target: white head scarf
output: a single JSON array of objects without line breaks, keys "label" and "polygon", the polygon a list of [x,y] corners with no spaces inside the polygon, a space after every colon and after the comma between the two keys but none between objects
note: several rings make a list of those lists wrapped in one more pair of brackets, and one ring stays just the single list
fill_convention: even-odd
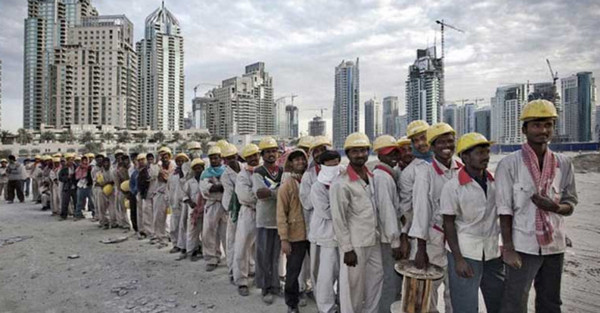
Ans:
[{"label": "white head scarf", "polygon": [[321,165],[321,168],[317,178],[318,181],[326,185],[331,185],[334,179],[338,177],[340,173],[341,169],[341,165],[331,166]]}]

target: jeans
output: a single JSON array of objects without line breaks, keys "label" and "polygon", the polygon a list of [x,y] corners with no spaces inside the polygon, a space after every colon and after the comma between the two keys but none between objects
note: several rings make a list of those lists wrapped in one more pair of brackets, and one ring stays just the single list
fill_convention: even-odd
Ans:
[{"label": "jeans", "polygon": [[93,201],[92,202],[91,192],[92,188],[90,187],[86,187],[88,188],[78,188],[77,191],[77,203],[76,201],[74,216],[77,217],[83,217],[82,211],[87,199],[88,199],[88,206],[93,212],[94,208]]},{"label": "jeans", "polygon": [[24,196],[22,188],[22,181],[20,180],[10,180],[8,181],[7,190],[7,201],[14,201],[15,195],[15,193],[20,202],[24,202]]},{"label": "jeans", "polygon": [[465,260],[470,266],[474,272],[474,276],[470,278],[464,278],[459,276],[456,272],[456,264],[453,254],[448,252],[448,270],[451,301],[454,312],[467,313],[475,313],[479,312],[478,305],[479,300],[478,295],[479,288],[481,289],[486,307],[488,313],[499,313],[504,287],[504,265],[500,257],[498,258],[486,261],[481,261],[465,258]]},{"label": "jeans", "polygon": [[[70,201],[72,201],[75,205],[77,200],[76,198],[77,194],[77,190],[73,189],[69,190],[63,190],[61,193],[61,212],[60,216],[64,219],[66,219],[68,215],[68,210]],[[73,216],[77,216],[76,212]],[[73,206],[77,207],[76,205]]]},{"label": "jeans", "polygon": [[526,313],[530,288],[533,283],[536,292],[535,307],[535,311],[539,313],[560,313],[562,303],[560,295],[561,293],[561,282],[564,259],[564,253],[543,256],[526,254],[518,252],[522,262],[522,266],[519,270],[506,265],[507,272],[501,309],[500,313]]},{"label": "jeans", "polygon": [[31,178],[27,178],[23,180],[23,189],[26,197],[28,197],[30,192],[30,188]]},{"label": "jeans", "polygon": [[257,228],[256,245],[256,287],[263,289],[263,295],[270,291],[272,291],[280,288],[279,275],[279,261],[281,244],[277,229]]},{"label": "jeans", "polygon": [[299,283],[298,278],[306,255],[310,247],[310,243],[307,241],[301,241],[299,242],[291,242],[291,254],[287,256],[286,270],[285,287],[285,301],[287,306],[291,308],[297,308],[299,301]]}]

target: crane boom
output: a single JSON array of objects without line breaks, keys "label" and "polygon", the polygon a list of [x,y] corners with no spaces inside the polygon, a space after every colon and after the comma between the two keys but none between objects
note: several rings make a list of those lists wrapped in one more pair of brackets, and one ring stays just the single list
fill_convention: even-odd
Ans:
[{"label": "crane boom", "polygon": [[555,73],[552,68],[549,59],[546,59],[548,67],[550,71],[552,77],[555,82],[558,78],[558,73]]}]

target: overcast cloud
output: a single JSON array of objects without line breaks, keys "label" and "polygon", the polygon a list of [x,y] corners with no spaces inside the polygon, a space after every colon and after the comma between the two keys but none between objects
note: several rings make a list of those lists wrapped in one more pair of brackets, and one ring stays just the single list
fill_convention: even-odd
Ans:
[{"label": "overcast cloud", "polygon": [[[548,57],[561,78],[582,71],[594,71],[596,78],[600,72],[600,1],[589,0],[577,1],[509,1],[505,0],[476,2],[468,0],[438,1],[352,1],[348,0],[266,1],[198,1],[166,0],[166,7],[179,19],[185,40],[186,110],[190,110],[194,86],[199,83],[219,84],[223,79],[242,74],[245,65],[261,60],[274,78],[275,97],[297,93],[295,102],[300,108],[301,131],[306,131],[308,122],[322,106],[330,109],[325,114],[330,134],[334,84],[334,67],[344,60],[360,58],[361,110],[364,102],[372,97],[399,96],[404,107],[404,86],[409,66],[414,60],[417,49],[432,45],[436,36],[439,45],[440,35],[435,20],[440,19],[465,30],[464,34],[449,30],[446,34],[446,100],[485,98],[488,103],[499,84],[551,81],[545,61]],[[0,0],[0,58],[3,62],[2,85],[2,128],[14,130],[22,126],[23,23],[27,13],[27,0]],[[136,40],[142,39],[144,18],[160,5],[160,0],[91,0],[101,14],[124,14],[134,23]],[[202,93],[210,87],[201,86],[198,91]]]}]

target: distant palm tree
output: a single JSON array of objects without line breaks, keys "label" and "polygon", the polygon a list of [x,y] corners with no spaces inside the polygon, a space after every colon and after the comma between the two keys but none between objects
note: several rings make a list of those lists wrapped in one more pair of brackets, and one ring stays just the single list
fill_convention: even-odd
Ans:
[{"label": "distant palm tree", "polygon": [[67,130],[62,133],[61,134],[59,138],[59,142],[64,143],[71,143],[71,144],[75,141],[75,137],[71,129]]},{"label": "distant palm tree", "polygon": [[166,137],[164,133],[162,132],[158,132],[153,135],[153,140],[156,142],[161,143],[165,141]]},{"label": "distant palm tree", "polygon": [[114,139],[114,135],[110,132],[106,132],[101,134],[101,138],[103,142],[107,142],[108,143]]},{"label": "distant palm tree", "polygon": [[25,129],[24,128],[20,128],[19,130],[18,128],[17,138],[17,142],[21,144],[21,145],[25,145],[31,143],[33,140],[33,135]]},{"label": "distant palm tree", "polygon": [[53,142],[56,138],[55,134],[53,132],[49,131],[44,131],[46,132],[41,133],[40,137],[40,141],[47,142]]},{"label": "distant palm tree", "polygon": [[0,131],[0,142],[1,140],[2,144],[5,144],[9,136],[10,137],[14,135],[9,131],[3,130],[4,131]]},{"label": "distant palm tree", "polygon": [[177,142],[181,140],[182,140],[182,135],[178,132],[174,132],[172,135],[172,142]]},{"label": "distant palm tree", "polygon": [[142,133],[139,133],[133,136],[135,137],[140,141],[138,142],[145,143],[148,137],[148,134],[144,132],[140,132]]},{"label": "distant palm tree", "polygon": [[93,143],[95,138],[93,133],[89,131],[84,133],[80,136],[79,140],[81,144],[92,143]]},{"label": "distant palm tree", "polygon": [[131,141],[132,141],[132,137],[130,133],[126,131],[119,133],[117,138],[117,142],[122,143],[127,143]]}]

